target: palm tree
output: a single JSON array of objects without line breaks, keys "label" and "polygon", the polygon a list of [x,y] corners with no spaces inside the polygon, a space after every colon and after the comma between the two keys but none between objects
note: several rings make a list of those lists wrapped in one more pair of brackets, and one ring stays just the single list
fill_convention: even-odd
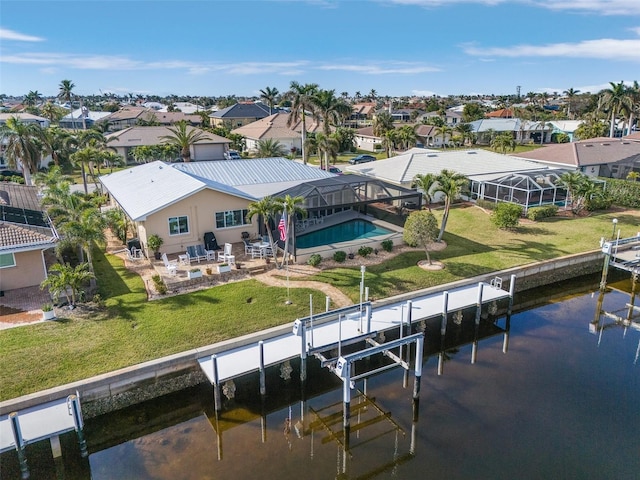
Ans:
[{"label": "palm tree", "polygon": [[611,87],[602,91],[602,108],[610,111],[610,117],[611,121],[610,128],[609,137],[613,138],[615,134],[616,117],[620,111],[626,108],[631,108],[632,104],[631,98],[628,91],[625,86],[623,80],[619,83],[609,82]]},{"label": "palm tree", "polygon": [[567,98],[567,117],[571,119],[571,111],[573,102],[578,93],[580,93],[580,90],[576,90],[572,88],[568,88],[570,89],[563,91],[564,94]]},{"label": "palm tree", "polygon": [[404,125],[398,129],[397,137],[400,143],[401,149],[406,150],[416,145],[418,137],[417,136],[414,127],[410,125]]},{"label": "palm tree", "polygon": [[278,97],[279,93],[278,89],[275,87],[266,87],[263,91],[261,88],[260,92],[261,96],[260,97],[261,99],[266,101],[269,106],[270,110],[270,114],[273,114],[273,107]]},{"label": "palm tree", "polygon": [[[88,189],[86,175],[86,167],[93,164],[100,159],[100,151],[96,148],[91,146],[87,146],[81,150],[77,151],[70,156],[71,162],[75,165],[80,165],[82,174],[84,190],[85,194],[88,194]],[[95,180],[95,175],[93,175],[93,176]]]},{"label": "palm tree", "polygon": [[438,136],[438,135],[442,137],[442,147],[446,149],[446,137],[448,136],[450,137],[453,130],[452,128],[445,124],[442,125],[435,128],[435,135]]},{"label": "palm tree", "polygon": [[287,126],[291,127],[301,121],[302,130],[301,131],[301,142],[303,163],[306,165],[308,160],[308,155],[306,147],[306,111],[313,113],[313,106],[311,99],[318,89],[318,84],[308,84],[302,85],[293,80],[290,85],[290,89],[285,95],[292,103],[291,112],[287,121]]},{"label": "palm tree", "polygon": [[68,161],[70,154],[70,138],[71,136],[69,132],[57,126],[51,126],[43,130],[43,147],[47,154],[51,155],[53,161],[55,165],[60,165]]},{"label": "palm tree", "polygon": [[59,99],[69,103],[72,123],[75,128],[75,124],[73,116],[73,106],[72,102],[73,94],[73,88],[75,88],[75,84],[70,80],[62,80],[59,86],[59,90],[58,97]]},{"label": "palm tree", "polygon": [[252,202],[248,205],[248,211],[247,218],[250,220],[257,215],[261,218],[265,229],[269,238],[270,244],[274,253],[274,261],[277,263],[276,249],[273,248],[274,243],[272,231],[269,222],[274,216],[276,211],[276,206],[274,200],[271,196],[265,196],[260,200]]},{"label": "palm tree", "polygon": [[104,243],[106,238],[104,230],[106,227],[105,219],[100,211],[96,208],[86,208],[75,221],[67,222],[62,230],[64,237],[64,241],[72,245],[78,245],[85,253],[90,272],[93,272],[92,253],[92,249],[95,243]]},{"label": "palm tree", "polygon": [[339,142],[332,134],[328,136],[322,133],[317,133],[315,136],[315,146],[318,151],[318,155],[320,159],[320,166],[322,167],[323,163],[321,158],[325,158],[325,163],[328,167],[329,163],[329,159],[336,160],[339,149]]},{"label": "palm tree", "polygon": [[568,194],[568,203],[570,203],[573,214],[578,214],[584,207],[584,205],[587,195],[591,195],[594,191],[593,186],[595,183],[583,173],[576,171],[569,171],[571,172],[566,172],[559,177],[559,185],[565,188]]},{"label": "palm tree", "polygon": [[437,184],[437,175],[430,173],[425,174],[418,174],[414,177],[412,187],[422,192],[427,207],[430,212],[431,210],[430,204],[433,199],[432,190]]},{"label": "palm tree", "polygon": [[474,134],[473,128],[471,124],[467,123],[461,123],[455,126],[455,130],[461,135],[463,145],[473,142]]},{"label": "palm tree", "polygon": [[279,157],[286,155],[284,144],[283,145],[277,140],[270,138],[258,141],[256,150],[254,155],[258,158]]},{"label": "palm tree", "polygon": [[[311,103],[315,106],[315,114],[323,123],[323,133],[328,137],[330,133],[330,128],[332,124],[338,126],[344,118],[348,117],[352,113],[352,108],[340,98],[335,96],[335,90],[321,90],[316,92],[311,99]],[[328,158],[325,166],[328,170]]]},{"label": "palm tree", "polygon": [[161,137],[161,139],[165,144],[174,145],[179,148],[180,148],[182,160],[186,163],[191,161],[191,146],[202,140],[210,140],[206,133],[193,127],[189,127],[186,121],[177,122],[175,128],[167,127],[170,132],[172,132],[172,135],[166,135]]},{"label": "palm tree", "polygon": [[37,172],[41,158],[41,152],[40,147],[42,144],[44,135],[42,127],[36,123],[24,123],[18,118],[13,116],[8,119],[4,125],[0,126],[0,141],[5,144],[5,148],[4,155],[7,160],[8,165],[12,168],[17,169],[19,164],[22,171],[26,185],[32,185],[31,174]]},{"label": "palm tree", "polygon": [[[95,278],[94,274],[89,269],[88,264],[82,263],[73,268],[68,264],[55,264],[49,270],[50,275],[41,284],[41,288],[47,288],[57,301],[59,297],[60,293],[64,293],[70,306],[75,305],[76,300],[82,291],[81,288],[84,283],[91,279]],[[68,290],[71,290],[71,296],[69,296]]]},{"label": "palm tree", "polygon": [[448,219],[450,207],[453,200],[457,198],[464,187],[465,188],[468,184],[468,178],[464,175],[454,171],[444,169],[437,175],[437,186],[434,192],[440,192],[444,194],[445,200],[444,211],[440,231],[437,239],[437,243],[441,241],[445,230]]},{"label": "palm tree", "polygon": [[510,132],[504,132],[495,136],[489,145],[496,151],[500,150],[504,155],[508,149],[514,151],[516,147],[516,143],[515,140]]},{"label": "palm tree", "polygon": [[634,120],[640,113],[640,86],[638,81],[634,81],[632,86],[627,87],[627,94],[630,99],[630,105],[622,109],[628,116],[628,126],[627,135],[631,133],[631,130],[634,124]]},{"label": "palm tree", "polygon": [[286,259],[288,258],[288,251],[289,239],[293,231],[292,227],[294,219],[298,216],[305,217],[307,216],[307,211],[303,206],[305,200],[304,197],[300,196],[293,197],[287,194],[285,197],[279,197],[274,200],[275,208],[275,212],[282,213],[286,208],[287,218],[286,232],[288,232],[285,242],[283,258],[280,268],[284,267]]},{"label": "palm tree", "polygon": [[389,158],[391,155],[392,142],[390,142],[389,133],[395,129],[393,122],[393,118],[390,113],[386,111],[383,111],[376,114],[373,119],[373,135],[383,139],[383,141],[386,145],[387,158]]}]

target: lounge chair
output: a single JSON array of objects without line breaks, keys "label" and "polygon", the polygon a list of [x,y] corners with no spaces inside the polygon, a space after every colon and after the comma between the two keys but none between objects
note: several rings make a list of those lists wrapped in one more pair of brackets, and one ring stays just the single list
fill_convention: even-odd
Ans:
[{"label": "lounge chair", "polygon": [[190,263],[194,261],[196,261],[199,263],[201,259],[207,259],[207,257],[206,253],[202,252],[202,254],[199,254],[197,250],[197,246],[195,245],[191,245],[193,246],[187,246],[186,250],[186,254]]},{"label": "lounge chair", "polygon": [[204,245],[203,244],[200,244],[196,245],[196,252],[199,258],[203,258],[207,260],[215,260],[215,251],[211,250],[206,250]]},{"label": "lounge chair", "polygon": [[168,260],[166,253],[163,253],[161,257],[165,267],[168,271],[169,275],[174,276],[177,274],[177,264]]}]

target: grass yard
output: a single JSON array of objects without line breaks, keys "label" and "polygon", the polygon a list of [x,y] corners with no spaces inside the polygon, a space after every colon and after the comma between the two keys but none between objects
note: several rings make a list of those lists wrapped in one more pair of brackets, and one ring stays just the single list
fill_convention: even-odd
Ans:
[{"label": "grass yard", "polygon": [[[105,301],[105,310],[89,317],[37,324],[0,331],[1,401],[167,355],[289,322],[308,314],[309,293],[323,299],[325,294],[309,289],[290,289],[291,305],[285,305],[287,288],[268,287],[254,280],[218,286],[210,289],[148,302],[144,285],[139,276],[125,269],[120,258],[97,253],[95,263],[101,296]],[[364,278],[372,298],[377,299],[501,269],[598,248],[599,237],[611,237],[612,219],[617,218],[622,237],[635,235],[640,228],[640,210],[598,214],[587,217],[567,219],[557,218],[523,225],[514,231],[501,231],[491,224],[489,215],[476,207],[457,207],[452,210],[444,239],[448,245],[447,249],[432,254],[432,258],[445,263],[445,270],[428,272],[415,265],[426,256],[420,252],[404,253],[378,265],[368,267]],[[360,268],[338,268],[320,272],[309,279],[329,282],[344,291],[356,303],[359,299]],[[323,302],[317,301],[319,311],[324,307]],[[439,219],[443,211],[436,210]]]}]

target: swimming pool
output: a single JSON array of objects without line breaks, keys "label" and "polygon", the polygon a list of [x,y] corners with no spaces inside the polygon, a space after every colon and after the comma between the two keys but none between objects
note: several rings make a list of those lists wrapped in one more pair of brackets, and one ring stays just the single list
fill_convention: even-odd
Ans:
[{"label": "swimming pool", "polygon": [[355,219],[318,230],[296,237],[296,248],[310,248],[330,244],[363,239],[394,233],[393,231],[383,228],[363,219]]}]

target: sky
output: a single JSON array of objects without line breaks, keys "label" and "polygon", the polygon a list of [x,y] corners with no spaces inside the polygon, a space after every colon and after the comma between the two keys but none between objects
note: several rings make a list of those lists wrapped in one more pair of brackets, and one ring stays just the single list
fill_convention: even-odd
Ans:
[{"label": "sky", "polygon": [[56,1],[2,0],[0,7],[0,93],[16,97],[35,91],[45,96],[57,96],[61,80],[72,80],[77,95],[98,95],[112,93],[120,95],[257,96],[267,87],[288,91],[291,82],[316,83],[319,88],[364,95],[374,90],[378,96],[437,96],[490,94],[501,95],[535,92],[561,93],[569,89],[595,93],[613,83],[640,81],[640,0],[233,0],[109,0]]}]

